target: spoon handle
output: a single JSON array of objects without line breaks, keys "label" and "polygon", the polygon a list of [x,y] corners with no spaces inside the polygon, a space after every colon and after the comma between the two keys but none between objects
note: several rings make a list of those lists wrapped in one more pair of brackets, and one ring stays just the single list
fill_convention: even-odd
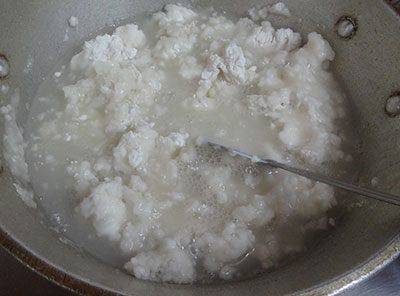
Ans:
[{"label": "spoon handle", "polygon": [[322,174],[303,169],[298,168],[272,160],[258,159],[257,162],[277,168],[299,175],[303,176],[310,179],[336,187],[358,194],[381,201],[383,201],[395,205],[400,206],[400,196],[393,195],[391,194],[378,191],[353,184],[332,178]]}]

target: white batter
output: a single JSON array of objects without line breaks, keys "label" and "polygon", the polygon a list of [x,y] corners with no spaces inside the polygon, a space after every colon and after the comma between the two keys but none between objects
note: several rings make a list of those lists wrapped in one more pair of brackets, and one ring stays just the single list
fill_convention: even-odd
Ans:
[{"label": "white batter", "polygon": [[230,145],[245,151],[280,161],[329,167],[347,157],[341,148],[343,137],[336,124],[344,115],[342,95],[327,67],[334,58],[334,53],[328,43],[318,33],[311,33],[303,43],[300,35],[289,29],[274,29],[267,20],[257,24],[245,17],[235,23],[222,16],[201,14],[180,6],[167,5],[165,11],[156,13],[139,27],[133,24],[117,28],[113,34],[100,36],[84,44],[82,51],[73,58],[68,69],[69,81],[60,98],[45,96],[38,99],[37,110],[47,110],[34,113],[29,162],[37,192],[46,192],[46,187],[53,186],[53,192],[73,192],[72,202],[79,215],[91,221],[98,236],[111,243],[108,253],[122,254],[125,269],[139,278],[180,283],[187,283],[207,277],[235,278],[264,269],[277,264],[281,259],[302,249],[306,232],[327,228],[328,220],[326,213],[336,203],[332,188],[291,174],[263,168],[200,144],[204,139]]}]

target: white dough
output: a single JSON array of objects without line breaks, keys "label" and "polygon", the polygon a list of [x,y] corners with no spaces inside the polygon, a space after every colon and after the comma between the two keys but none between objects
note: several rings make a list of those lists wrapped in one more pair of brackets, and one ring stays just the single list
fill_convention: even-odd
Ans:
[{"label": "white dough", "polygon": [[74,16],[72,16],[68,19],[68,23],[70,27],[74,28],[78,26],[79,22],[78,18]]},{"label": "white dough", "polygon": [[284,3],[280,2],[262,7],[256,7],[249,9],[248,13],[252,20],[255,21],[263,20],[267,19],[270,14],[287,17],[291,17],[291,13],[289,9]]},{"label": "white dough", "polygon": [[[312,33],[302,42],[300,35],[287,28],[274,29],[267,20],[257,24],[246,17],[234,22],[222,16],[209,16],[178,5],[167,5],[164,11],[155,13],[143,27],[131,24],[117,28],[112,35],[103,35],[85,43],[81,52],[72,58],[69,69],[75,80],[64,88],[64,106],[39,124],[35,148],[50,154],[51,160],[67,166],[79,214],[91,221],[98,235],[120,246],[114,250],[129,258],[124,268],[138,278],[179,283],[189,283],[204,277],[204,272],[225,279],[231,279],[246,273],[241,267],[242,261],[253,260],[265,269],[274,265],[287,255],[302,250],[306,231],[326,228],[328,224],[327,210],[336,204],[333,190],[329,187],[292,174],[265,169],[199,143],[210,140],[232,146],[256,155],[299,164],[320,165],[324,163],[337,163],[343,159],[342,142],[336,121],[344,116],[342,94],[326,66],[334,59],[334,53],[329,44],[318,33]],[[277,4],[268,8],[269,13],[291,14],[286,7]]]}]

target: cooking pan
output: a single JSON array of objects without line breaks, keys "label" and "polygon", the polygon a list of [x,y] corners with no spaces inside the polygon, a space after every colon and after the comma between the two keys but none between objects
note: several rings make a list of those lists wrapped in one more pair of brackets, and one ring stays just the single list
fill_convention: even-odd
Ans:
[{"label": "cooking pan", "polygon": [[[87,295],[213,295],[333,295],[373,274],[395,258],[400,253],[400,209],[394,206],[354,197],[353,207],[342,210],[341,219],[336,228],[329,232],[303,254],[283,265],[252,279],[222,284],[204,284],[182,285],[164,284],[140,280],[102,262],[68,241],[50,228],[47,217],[38,210],[27,207],[14,190],[12,177],[3,160],[0,175],[0,243],[20,260],[52,281],[77,292]],[[385,108],[388,98],[397,96],[400,89],[400,18],[395,9],[382,0],[285,0],[292,13],[291,19],[273,15],[270,20],[276,26],[288,26],[305,35],[309,32],[318,31],[329,41],[336,53],[332,69],[346,93],[354,123],[354,128],[360,136],[358,171],[360,184],[369,185],[372,179],[379,180],[376,185],[378,189],[400,195],[400,119],[395,108]],[[18,124],[23,127],[30,104],[40,84],[61,57],[80,47],[84,41],[93,38],[97,32],[112,32],[112,24],[123,24],[135,21],[135,16],[159,10],[166,4],[175,1],[161,0],[0,0],[0,62],[9,64],[9,75],[1,74],[0,83],[4,90],[0,93],[1,105],[8,102],[15,89],[19,87],[21,99],[18,111]],[[268,0],[201,0],[197,1],[179,0],[184,5],[204,7],[213,7],[218,11],[224,11],[233,16],[245,16],[248,8],[273,3]],[[79,26],[68,29],[68,19],[72,16],[79,18]],[[343,34],[342,21],[351,30]],[[3,117],[0,121],[0,134],[4,132]]]}]

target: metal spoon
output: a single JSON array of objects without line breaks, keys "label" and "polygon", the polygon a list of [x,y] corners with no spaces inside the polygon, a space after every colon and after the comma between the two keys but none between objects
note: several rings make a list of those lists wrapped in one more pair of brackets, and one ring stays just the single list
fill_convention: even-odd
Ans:
[{"label": "metal spoon", "polygon": [[249,154],[223,145],[211,142],[208,142],[208,144],[216,148],[220,148],[225,150],[229,152],[234,155],[238,155],[252,160],[252,162],[257,163],[264,164],[272,167],[281,169],[307,178],[352,192],[361,195],[381,201],[389,203],[395,205],[400,206],[400,196],[393,195],[388,193],[381,192],[343,181],[318,173],[308,170],[295,167],[285,164],[269,159],[262,159],[254,155]]}]

